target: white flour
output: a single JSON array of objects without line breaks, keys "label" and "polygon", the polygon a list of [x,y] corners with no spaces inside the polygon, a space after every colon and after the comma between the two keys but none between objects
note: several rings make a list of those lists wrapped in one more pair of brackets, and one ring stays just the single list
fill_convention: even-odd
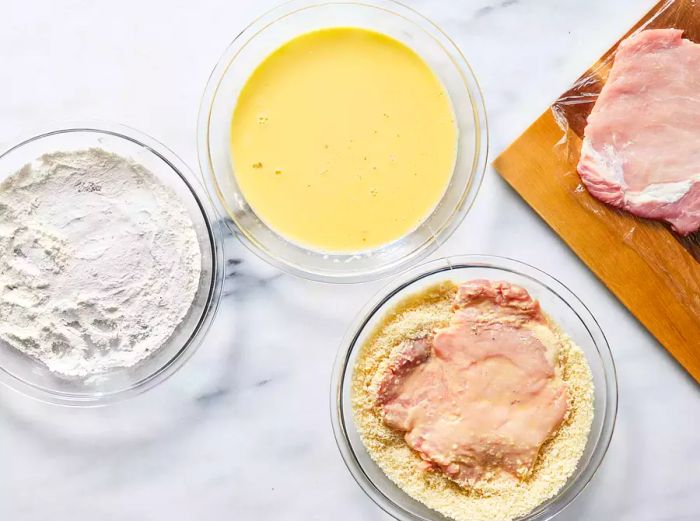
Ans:
[{"label": "white flour", "polygon": [[162,346],[189,311],[198,287],[201,267],[201,254],[192,221],[178,197],[143,166],[99,148],[74,152],[49,154],[22,169],[0,185],[0,340],[43,363],[54,372],[71,376],[83,376],[134,365]]}]

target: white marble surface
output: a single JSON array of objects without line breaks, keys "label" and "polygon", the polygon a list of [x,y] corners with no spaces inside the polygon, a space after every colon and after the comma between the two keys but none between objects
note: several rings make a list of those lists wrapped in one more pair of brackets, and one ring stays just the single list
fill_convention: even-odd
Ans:
[{"label": "white marble surface", "polygon": [[[42,405],[2,389],[0,397],[0,520],[36,521],[242,519],[279,520],[388,520],[355,485],[338,455],[329,422],[329,377],[338,343],[357,310],[382,283],[339,287],[317,284],[283,275],[259,261],[228,236],[228,256],[243,262],[231,265],[220,311],[205,345],[175,377],[147,394],[117,406],[95,410],[71,410]],[[218,55],[249,20],[274,3],[270,0],[152,1],[4,0],[0,22],[0,146],[10,145],[16,135],[59,119],[101,118],[133,126],[165,142],[196,169],[195,124],[201,92]],[[511,256],[531,263],[560,278],[590,306],[609,338],[619,371],[620,412],[610,451],[593,483],[558,520],[688,521],[700,519],[700,389],[532,211],[489,169],[478,202],[457,233],[436,254],[487,253]],[[440,23],[469,57],[484,88],[491,128],[492,158],[523,130],[535,116],[652,4],[652,0],[478,0],[444,1],[413,0],[409,3]]]}]

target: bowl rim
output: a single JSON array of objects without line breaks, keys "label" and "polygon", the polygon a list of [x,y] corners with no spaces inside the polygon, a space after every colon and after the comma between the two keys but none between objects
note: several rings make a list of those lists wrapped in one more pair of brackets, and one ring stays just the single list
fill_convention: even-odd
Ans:
[{"label": "bowl rim", "polygon": [[158,158],[184,183],[200,211],[206,227],[212,263],[208,294],[198,321],[188,338],[164,364],[128,387],[107,392],[77,393],[58,391],[29,382],[10,372],[0,365],[0,384],[25,396],[44,403],[69,407],[99,407],[113,404],[146,392],[175,374],[201,345],[217,312],[222,293],[224,277],[224,241],[219,217],[206,194],[201,182],[183,160],[173,151],[161,142],[137,129],[121,124],[103,120],[91,119],[87,120],[70,120],[43,127],[24,134],[11,145],[0,151],[0,160],[30,144],[55,135],[83,132],[108,135],[142,147]]},{"label": "bowl rim", "polygon": [[[471,65],[453,39],[436,23],[416,10],[396,0],[288,0],[275,6],[256,18],[240,31],[223,52],[209,76],[200,104],[197,127],[197,153],[204,183],[212,205],[219,211],[230,230],[248,250],[269,264],[289,274],[319,282],[346,284],[376,280],[405,271],[427,257],[449,238],[460,225],[473,206],[485,176],[489,147],[488,119],[482,90]],[[433,31],[431,35],[453,55],[454,66],[458,69],[468,91],[475,124],[475,149],[469,183],[446,225],[429,239],[401,258],[373,267],[360,270],[337,271],[315,268],[275,255],[262,246],[253,235],[235,221],[221,201],[222,195],[213,169],[209,141],[212,107],[222,80],[237,54],[256,36],[278,20],[293,13],[309,8],[320,7],[329,5],[357,6],[378,8],[402,17],[426,30]],[[329,256],[339,257],[338,264],[343,265],[361,252],[356,252]],[[323,255],[322,252],[294,244],[303,250]],[[289,240],[277,234],[283,240],[291,244]]]},{"label": "bowl rim", "polygon": [[[606,337],[595,317],[579,297],[558,279],[534,266],[509,257],[476,254],[444,257],[423,263],[403,273],[377,291],[360,310],[346,331],[337,353],[331,377],[330,396],[330,416],[336,444],[345,465],[355,481],[367,496],[382,510],[396,519],[403,521],[433,521],[450,519],[437,512],[428,519],[408,511],[396,503],[381,490],[367,474],[359,461],[348,435],[347,424],[355,419],[345,417],[343,397],[346,374],[353,369],[349,364],[351,356],[363,331],[373,317],[382,310],[389,300],[422,279],[439,273],[466,268],[489,268],[514,273],[525,277],[553,292],[580,318],[587,330],[598,337],[594,344],[602,364],[605,382],[603,420],[599,436],[587,464],[575,480],[567,484],[555,495],[515,521],[549,521],[572,503],[588,485],[600,466],[608,450],[614,432],[618,407],[619,394],[616,366]],[[545,511],[560,501],[550,512]],[[401,494],[406,493],[399,488]]]}]

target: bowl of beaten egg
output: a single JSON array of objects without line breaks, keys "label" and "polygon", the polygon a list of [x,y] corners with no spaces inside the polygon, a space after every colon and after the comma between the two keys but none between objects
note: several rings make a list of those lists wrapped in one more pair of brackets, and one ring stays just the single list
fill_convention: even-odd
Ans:
[{"label": "bowl of beaten egg", "polygon": [[475,200],[487,161],[487,127],[483,102],[476,78],[458,48],[438,27],[413,10],[390,0],[356,2],[290,1],[260,17],[233,41],[211,74],[201,106],[198,127],[199,161],[212,199],[229,219],[229,227],[254,253],[283,270],[311,279],[332,282],[354,282],[374,279],[405,269],[430,253],[456,229]]}]

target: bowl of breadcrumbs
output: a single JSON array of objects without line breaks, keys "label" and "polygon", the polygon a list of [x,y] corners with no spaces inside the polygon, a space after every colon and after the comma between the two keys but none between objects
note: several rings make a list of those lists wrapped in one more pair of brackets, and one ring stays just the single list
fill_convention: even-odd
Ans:
[{"label": "bowl of breadcrumbs", "polygon": [[[614,364],[606,338],[589,309],[563,284],[536,268],[511,259],[489,256],[457,256],[429,262],[411,270],[382,290],[359,314],[342,343],[333,373],[331,410],[334,432],[342,456],[353,477],[368,496],[387,513],[402,521],[474,521],[549,520],[563,510],[586,486],[603,460],[612,436],[617,408],[617,383]],[[507,360],[500,366],[487,364],[475,370],[477,355],[454,351],[442,357],[442,366],[425,362],[439,359],[446,349],[467,349],[466,345],[479,352],[483,360]],[[476,335],[462,342],[454,340],[455,325],[489,334],[488,342]],[[509,315],[501,322],[479,316],[507,301]],[[502,407],[492,391],[509,392],[508,384],[523,395]],[[465,293],[482,306],[485,286],[492,294],[491,307],[464,307]],[[535,316],[532,327],[520,318],[534,309]],[[461,380],[434,383],[447,374],[458,375]],[[552,362],[537,374],[536,358]],[[446,397],[442,409],[431,409],[434,400]],[[550,402],[531,390],[535,388],[549,392]],[[450,367],[451,360],[469,361],[462,368]],[[449,440],[449,451],[438,451]],[[528,353],[527,347],[546,346]],[[510,465],[516,454],[517,469]],[[507,378],[522,379],[517,385]]]}]

